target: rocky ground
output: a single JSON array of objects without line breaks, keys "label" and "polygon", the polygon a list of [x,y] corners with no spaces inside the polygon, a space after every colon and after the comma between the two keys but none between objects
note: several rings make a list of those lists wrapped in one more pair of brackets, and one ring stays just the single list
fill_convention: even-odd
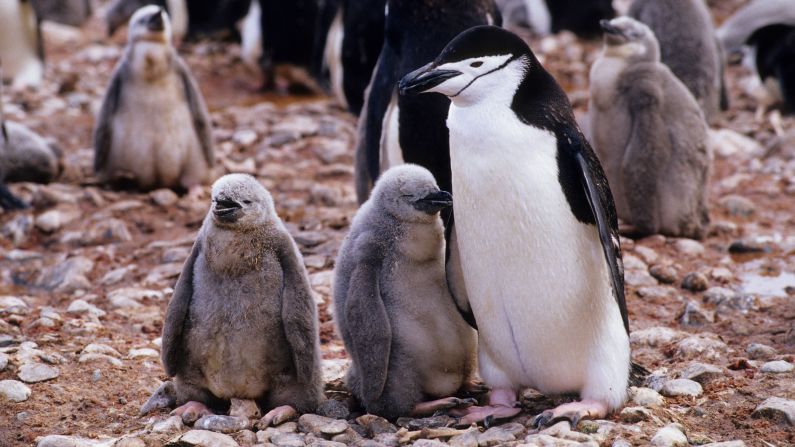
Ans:
[{"label": "rocky ground", "polygon": [[[768,114],[756,119],[755,106],[745,87],[751,74],[742,67],[729,68],[732,108],[715,128],[715,165],[710,191],[712,230],[703,241],[667,238],[622,239],[634,359],[654,372],[644,388],[634,388],[627,408],[605,420],[581,422],[576,428],[565,422],[539,432],[527,424],[533,415],[557,402],[528,389],[521,398],[525,411],[513,420],[492,428],[459,427],[449,416],[391,421],[349,411],[341,380],[347,361],[329,312],[333,261],[356,207],[352,181],[355,120],[328,98],[297,98],[257,92],[257,77],[241,64],[236,45],[210,43],[183,46],[182,51],[197,77],[211,109],[219,157],[218,173],[245,172],[256,175],[273,193],[278,210],[302,250],[320,309],[324,375],[330,400],[319,412],[268,428],[259,423],[256,407],[236,402],[232,416],[207,418],[190,427],[164,412],[139,417],[139,408],[166,377],[158,357],[163,315],[174,284],[209,204],[209,187],[199,196],[178,196],[167,190],[144,193],[114,192],[96,185],[91,174],[93,117],[124,41],[123,36],[105,40],[100,22],[94,20],[80,34],[47,27],[48,69],[42,89],[4,91],[7,115],[58,141],[65,153],[63,176],[51,185],[15,184],[11,188],[33,206],[28,210],[0,215],[0,445],[79,446],[234,445],[444,445],[466,446],[515,445],[561,446],[576,445],[700,445],[723,441],[723,446],[782,446],[795,444],[795,296],[795,119]],[[587,73],[600,45],[562,35],[532,42],[534,48],[569,93],[580,117],[587,107]],[[712,7],[720,22],[740,1],[720,1]]]}]

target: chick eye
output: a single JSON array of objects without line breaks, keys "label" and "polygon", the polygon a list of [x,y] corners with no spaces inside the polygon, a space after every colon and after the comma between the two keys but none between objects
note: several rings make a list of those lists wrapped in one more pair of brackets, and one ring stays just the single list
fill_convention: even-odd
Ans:
[{"label": "chick eye", "polygon": [[247,205],[251,204],[252,202],[249,200],[244,200],[243,203]]},{"label": "chick eye", "polygon": [[470,67],[475,68],[477,68],[483,65],[483,62],[481,61],[475,61],[470,64]]}]

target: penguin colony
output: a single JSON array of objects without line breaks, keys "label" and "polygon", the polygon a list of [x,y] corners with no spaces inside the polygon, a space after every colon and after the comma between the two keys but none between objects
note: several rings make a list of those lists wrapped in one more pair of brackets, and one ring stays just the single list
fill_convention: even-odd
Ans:
[{"label": "penguin colony", "polygon": [[[571,29],[582,35],[604,32],[604,48],[591,70],[589,143],[575,120],[567,95],[522,38],[500,26],[502,15],[493,0],[221,1],[219,9],[182,1],[131,1],[111,4],[106,16],[111,33],[129,17],[128,42],[106,92],[94,132],[95,170],[100,183],[146,190],[163,187],[186,191],[215,180],[210,119],[200,89],[174,47],[173,39],[235,27],[246,16],[255,23],[258,15],[263,44],[257,57],[265,71],[286,62],[329,77],[321,78],[354,114],[360,114],[355,185],[361,204],[335,262],[334,319],[352,362],[345,383],[364,411],[392,418],[444,411],[466,424],[518,415],[517,393],[528,386],[550,395],[576,393],[580,399],[536,414],[533,422],[540,427],[564,419],[600,418],[622,407],[633,377],[643,369],[632,363],[618,218],[638,233],[702,238],[710,219],[706,201],[711,156],[706,144],[707,124],[720,114],[724,47],[730,53],[755,48],[755,68],[775,97],[792,105],[794,10],[783,0],[756,0],[724,25],[716,37],[708,11],[700,0],[634,0],[630,15],[606,21],[614,15],[611,2],[585,2],[586,8],[568,7],[569,2],[526,2],[525,18],[515,20],[516,2],[499,2],[513,22],[537,23],[545,32]],[[300,251],[277,214],[271,195],[254,177],[231,173],[214,181],[211,195],[212,204],[179,277],[165,316],[161,355],[165,371],[172,379],[152,399],[165,399],[185,421],[228,410],[232,399],[253,399],[273,422],[289,418],[293,412],[312,412],[323,403],[317,313]],[[4,183],[11,180],[50,181],[59,174],[58,149],[20,124],[4,121],[0,97],[0,207],[10,211],[25,206]],[[36,84],[44,73],[36,13],[46,18],[45,1],[34,11],[26,1],[0,1],[0,31],[18,38],[10,45],[3,39],[1,53],[8,81],[16,85]],[[67,24],[84,20],[87,2],[70,2],[74,14],[52,11]],[[491,390],[480,401],[465,396],[483,389],[478,378]],[[176,30],[166,9],[178,16]]]}]

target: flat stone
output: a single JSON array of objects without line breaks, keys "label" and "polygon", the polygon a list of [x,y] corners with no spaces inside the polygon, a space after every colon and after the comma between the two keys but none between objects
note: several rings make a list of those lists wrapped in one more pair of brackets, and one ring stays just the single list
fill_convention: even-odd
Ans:
[{"label": "flat stone", "polygon": [[4,353],[0,353],[0,372],[4,371],[7,367],[8,366],[9,360],[8,356]]},{"label": "flat stone", "polygon": [[776,397],[770,397],[760,404],[753,413],[753,417],[764,417],[770,419],[785,421],[791,425],[795,425],[795,400],[787,399]]},{"label": "flat stone", "polygon": [[219,415],[209,415],[201,418],[195,422],[194,427],[196,429],[210,430],[211,431],[221,433],[232,433],[249,428],[251,424],[248,419],[231,416]]},{"label": "flat stone", "polygon": [[720,199],[718,203],[723,208],[732,216],[739,217],[748,217],[754,214],[756,207],[752,201],[744,197],[737,195],[727,195]]},{"label": "flat stone", "polygon": [[20,366],[17,376],[24,382],[29,383],[35,383],[49,380],[57,378],[60,374],[59,370],[57,368],[40,363],[31,363]]},{"label": "flat stone", "polygon": [[658,281],[653,277],[649,274],[647,270],[626,270],[625,273],[625,281],[628,286],[636,287],[649,286],[653,286],[658,285]]},{"label": "flat stone", "polygon": [[305,445],[302,435],[295,433],[275,433],[271,438],[271,443],[275,444],[279,447],[304,447]]},{"label": "flat stone", "polygon": [[137,437],[128,435],[117,440],[112,446],[115,447],[147,447],[145,442],[141,439]]},{"label": "flat stone", "polygon": [[695,256],[702,255],[705,251],[705,247],[699,242],[695,240],[689,239],[678,239],[674,244],[675,249],[680,253],[686,256]]},{"label": "flat stone", "polygon": [[100,221],[93,225],[88,231],[87,237],[83,241],[84,245],[101,244],[106,244],[132,241],[132,236],[129,231],[125,222],[119,219],[113,218],[108,218]]},{"label": "flat stone", "polygon": [[773,357],[777,354],[776,350],[770,346],[759,343],[750,343],[746,349],[746,354],[748,354],[749,358],[753,360],[765,360],[769,359]]},{"label": "flat stone", "polygon": [[155,423],[152,427],[151,431],[158,433],[172,433],[181,431],[184,427],[181,416],[171,416],[166,419]]},{"label": "flat stone", "polygon": [[[303,432],[307,433],[311,433],[319,437],[323,434],[323,428],[335,421],[334,419],[314,414],[302,414],[298,420],[298,429]],[[344,432],[348,427],[347,422],[343,421],[341,422],[345,422],[345,427],[333,434],[338,434]]]},{"label": "flat stone", "polygon": [[685,447],[689,446],[687,438],[678,424],[671,424],[662,428],[655,434],[651,440],[651,445],[657,447]]},{"label": "flat stone", "polygon": [[699,383],[688,379],[676,379],[668,381],[664,384],[660,394],[669,397],[686,396],[699,397],[703,392],[703,388]]},{"label": "flat stone", "polygon": [[654,265],[649,268],[649,274],[660,282],[664,284],[672,284],[677,283],[678,273],[675,267],[671,265]]},{"label": "flat stone", "polygon": [[91,304],[84,300],[80,299],[76,299],[70,303],[67,309],[67,312],[79,315],[87,314],[96,316],[97,317],[101,317],[106,315],[105,311],[92,304]]},{"label": "flat stone", "polygon": [[701,447],[744,447],[747,445],[741,440],[735,440],[731,441],[718,442],[714,443],[702,444]]},{"label": "flat stone", "polygon": [[489,428],[478,436],[478,445],[482,447],[502,445],[508,442],[515,441],[525,430],[523,425],[516,423],[510,423]]},{"label": "flat stone", "polygon": [[157,350],[150,348],[131,348],[128,354],[128,358],[159,358],[160,354]]},{"label": "flat stone", "polygon": [[107,362],[116,367],[120,367],[123,366],[123,362],[117,358],[113,357],[109,355],[96,353],[88,353],[86,354],[81,354],[78,360],[80,364],[81,363],[87,363],[97,361]]},{"label": "flat stone", "polygon": [[149,196],[153,203],[162,207],[168,207],[176,204],[179,199],[178,195],[170,189],[162,188],[150,192]]},{"label": "flat stone", "polygon": [[782,360],[772,361],[764,363],[760,369],[763,373],[785,373],[793,371],[795,369],[795,365],[786,361]]},{"label": "flat stone", "polygon": [[676,352],[676,356],[685,359],[699,358],[712,361],[719,361],[724,358],[729,351],[728,346],[723,342],[715,338],[710,337],[704,334],[699,334],[688,337],[680,341],[677,345]]},{"label": "flat stone", "polygon": [[525,437],[525,442],[531,446],[556,447],[598,447],[598,443],[595,441],[582,442],[563,439],[544,434],[532,434]]},{"label": "flat stone", "polygon": [[239,445],[233,438],[228,435],[205,430],[190,430],[179,438],[180,443],[190,446],[213,447],[238,447]]},{"label": "flat stone", "polygon": [[449,445],[453,447],[478,447],[478,438],[480,435],[480,431],[476,428],[468,428],[465,432],[455,436],[451,438],[448,442]]},{"label": "flat stone", "polygon": [[118,440],[116,438],[100,440],[93,440],[74,436],[54,435],[49,435],[43,437],[38,440],[37,447],[115,447]]},{"label": "flat stone", "polygon": [[693,362],[680,372],[679,378],[688,379],[703,384],[705,384],[717,378],[724,376],[724,371],[720,368],[713,365],[697,362]]},{"label": "flat stone", "polygon": [[118,308],[134,308],[142,306],[141,301],[149,299],[150,300],[162,301],[164,298],[164,294],[160,291],[137,288],[129,287],[114,290],[107,295],[107,298],[113,307]]},{"label": "flat stone", "polygon": [[646,329],[633,331],[630,335],[630,340],[633,345],[655,347],[666,345],[680,340],[686,336],[685,333],[663,326],[659,326]]},{"label": "flat stone", "polygon": [[652,416],[651,412],[647,408],[640,406],[634,407],[626,407],[622,409],[619,415],[620,420],[625,423],[635,423],[643,421],[651,420]]},{"label": "flat stone", "polygon": [[14,380],[2,380],[0,383],[0,400],[7,400],[13,402],[24,402],[31,396],[31,389],[21,382]]},{"label": "flat stone", "polygon": [[656,391],[652,389],[644,387],[631,387],[630,390],[631,401],[635,404],[643,407],[664,405],[664,398]]},{"label": "flat stone", "polygon": [[104,354],[109,355],[115,357],[121,357],[121,354],[117,350],[110,346],[105,344],[97,343],[91,343],[86,345],[81,352],[82,354],[93,353]]},{"label": "flat stone", "polygon": [[678,294],[678,290],[674,287],[663,285],[657,286],[645,286],[637,289],[637,294],[646,301],[664,301],[672,299],[675,299]]},{"label": "flat stone", "polygon": [[415,418],[399,418],[396,422],[398,426],[404,427],[411,431],[431,428],[448,427],[453,425],[457,421],[453,418],[446,415],[439,415],[435,416],[413,419]]}]

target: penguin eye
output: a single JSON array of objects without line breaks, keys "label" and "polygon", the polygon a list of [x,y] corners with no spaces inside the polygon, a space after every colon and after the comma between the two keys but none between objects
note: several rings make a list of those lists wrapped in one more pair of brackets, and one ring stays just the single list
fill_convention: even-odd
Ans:
[{"label": "penguin eye", "polygon": [[247,205],[250,205],[252,202],[249,200],[243,200],[243,203]]},{"label": "penguin eye", "polygon": [[483,65],[483,62],[481,61],[475,61],[470,64],[470,67],[475,68],[477,68]]}]

